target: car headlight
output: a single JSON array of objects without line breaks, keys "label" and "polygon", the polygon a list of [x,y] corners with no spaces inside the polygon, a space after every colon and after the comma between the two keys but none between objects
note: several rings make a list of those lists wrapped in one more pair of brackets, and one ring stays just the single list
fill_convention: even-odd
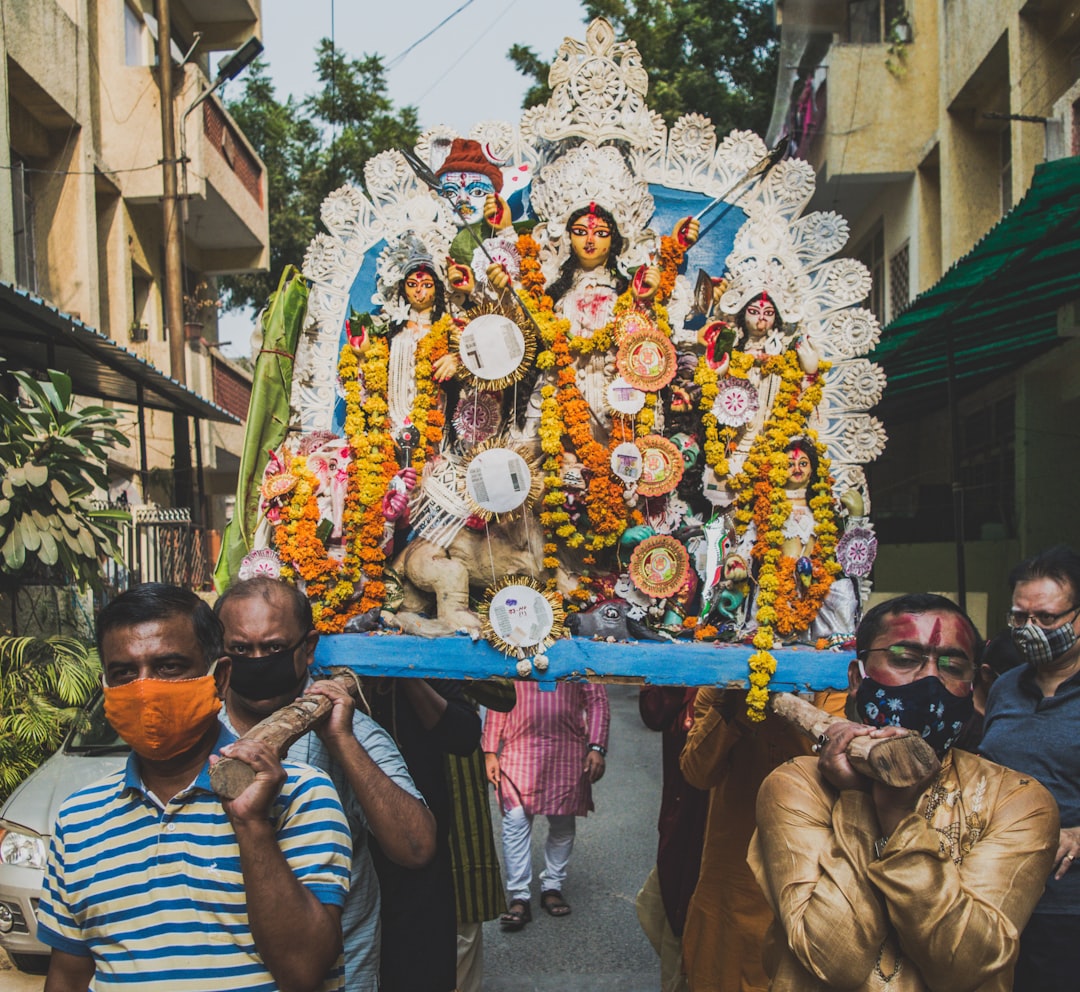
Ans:
[{"label": "car headlight", "polygon": [[12,865],[30,868],[44,869],[46,862],[46,848],[45,839],[39,835],[22,827],[0,820],[0,864]]}]

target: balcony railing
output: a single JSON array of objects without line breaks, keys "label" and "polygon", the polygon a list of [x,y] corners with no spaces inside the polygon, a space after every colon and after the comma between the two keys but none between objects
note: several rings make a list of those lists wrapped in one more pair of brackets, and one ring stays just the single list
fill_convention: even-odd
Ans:
[{"label": "balcony railing", "polygon": [[120,540],[121,564],[110,561],[106,567],[108,594],[114,595],[143,582],[161,582],[195,590],[209,588],[212,576],[212,565],[206,528],[191,523],[189,508],[168,508],[151,505],[130,506],[131,520],[121,526]]}]

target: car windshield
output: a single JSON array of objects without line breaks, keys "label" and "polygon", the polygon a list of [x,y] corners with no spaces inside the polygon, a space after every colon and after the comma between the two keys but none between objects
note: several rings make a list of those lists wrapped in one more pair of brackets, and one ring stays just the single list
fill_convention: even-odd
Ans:
[{"label": "car windshield", "polygon": [[128,745],[122,741],[105,717],[103,694],[99,691],[83,710],[78,723],[69,735],[64,749],[69,753],[99,753],[112,752],[117,753],[129,750]]}]

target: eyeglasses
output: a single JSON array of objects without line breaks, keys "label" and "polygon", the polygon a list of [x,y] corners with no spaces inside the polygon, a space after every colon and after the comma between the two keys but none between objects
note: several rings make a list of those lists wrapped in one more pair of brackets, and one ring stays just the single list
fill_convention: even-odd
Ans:
[{"label": "eyeglasses", "polygon": [[965,683],[969,684],[974,680],[975,664],[963,654],[952,654],[916,646],[898,644],[880,648],[871,648],[863,652],[861,656],[867,656],[875,653],[884,655],[884,666],[895,677],[909,680],[914,675],[926,668],[932,660],[936,662],[937,671],[946,682],[957,684]]},{"label": "eyeglasses", "polygon": [[1058,627],[1063,619],[1069,614],[1073,615],[1068,622],[1072,622],[1080,612],[1080,606],[1071,606],[1065,610],[1056,614],[1043,611],[1029,612],[1013,609],[1006,612],[1006,622],[1010,628],[1019,628],[1027,626],[1030,621],[1042,628],[1051,629]]}]

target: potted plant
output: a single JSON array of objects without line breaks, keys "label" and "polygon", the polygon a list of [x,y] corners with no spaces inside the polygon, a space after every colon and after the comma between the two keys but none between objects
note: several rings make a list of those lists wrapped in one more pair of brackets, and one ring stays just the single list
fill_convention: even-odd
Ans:
[{"label": "potted plant", "polygon": [[189,341],[201,339],[206,319],[220,311],[223,306],[223,300],[213,295],[212,287],[205,280],[201,280],[195,286],[190,293],[183,294],[183,309],[185,329],[185,335]]},{"label": "potted plant", "polygon": [[138,343],[146,342],[148,339],[148,325],[137,321],[133,321],[129,329],[129,337],[131,342]]},{"label": "potted plant", "polygon": [[[117,411],[93,405],[75,407],[70,376],[50,369],[47,381],[40,382],[25,372],[11,372],[23,395],[18,402],[0,394],[0,590],[10,596],[11,628],[16,633],[20,625],[20,603],[30,613],[47,598],[54,598],[56,587],[100,588],[104,581],[99,562],[107,557],[119,561],[118,539],[121,522],[130,518],[126,511],[101,507],[94,498],[95,490],[108,490],[106,466],[109,453],[117,446],[127,447],[130,442],[118,426]],[[46,598],[40,587],[51,587]]]},{"label": "potted plant", "polygon": [[902,79],[907,73],[907,48],[912,40],[912,28],[905,12],[890,20],[887,38],[889,42],[885,62],[886,69],[897,79]]}]

